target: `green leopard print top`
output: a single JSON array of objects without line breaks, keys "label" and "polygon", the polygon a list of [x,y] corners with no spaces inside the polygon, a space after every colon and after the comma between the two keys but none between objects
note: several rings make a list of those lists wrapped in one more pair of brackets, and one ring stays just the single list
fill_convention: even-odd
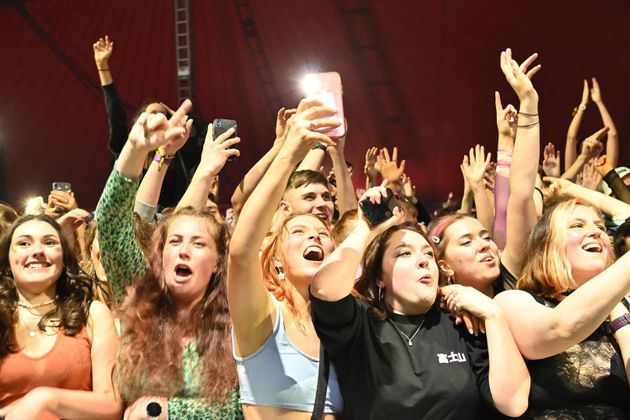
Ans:
[{"label": "green leopard print top", "polygon": [[[108,180],[98,205],[96,218],[102,263],[115,301],[121,303],[130,280],[144,275],[148,267],[143,253],[135,238],[132,220],[135,196],[140,180],[126,178],[114,168]],[[196,343],[193,339],[183,350],[182,357],[183,388],[168,400],[168,418],[173,419],[214,419],[223,420],[244,419],[239,401],[238,389],[234,390],[228,399],[222,404],[212,404],[198,394],[201,388],[202,368]]]}]

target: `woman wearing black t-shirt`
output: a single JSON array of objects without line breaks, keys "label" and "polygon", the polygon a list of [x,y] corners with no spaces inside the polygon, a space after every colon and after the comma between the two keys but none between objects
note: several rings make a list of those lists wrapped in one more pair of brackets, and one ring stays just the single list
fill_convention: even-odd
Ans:
[{"label": "woman wearing black t-shirt", "polygon": [[[502,312],[491,299],[471,287],[454,285],[442,288],[449,309],[458,314],[455,318],[437,306],[438,271],[433,248],[416,224],[393,225],[401,221],[400,211],[381,225],[370,228],[360,210],[358,225],[342,244],[327,258],[313,279],[311,286],[311,303],[315,328],[336,370],[344,402],[345,412],[351,419],[461,419],[487,417],[482,400],[507,415],[518,416],[526,410],[530,376],[511,336]],[[475,315],[487,337],[473,335],[460,322],[464,312]],[[363,254],[364,270],[357,289],[365,297],[359,298],[352,295],[354,276]],[[363,197],[377,203],[386,192],[382,186],[367,191]]]}]

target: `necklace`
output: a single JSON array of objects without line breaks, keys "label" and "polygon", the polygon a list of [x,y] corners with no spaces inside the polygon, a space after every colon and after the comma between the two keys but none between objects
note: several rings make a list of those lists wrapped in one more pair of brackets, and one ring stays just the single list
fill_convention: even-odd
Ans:
[{"label": "necklace", "polygon": [[407,340],[408,346],[413,346],[413,345],[412,341],[419,332],[424,323],[426,318],[423,318],[422,320],[416,329],[410,337],[405,334],[398,326],[396,326],[395,322],[390,319],[390,321],[392,325],[399,334]]},{"label": "necklace", "polygon": [[51,305],[52,304],[57,300],[57,295],[56,297],[47,301],[37,304],[24,303],[19,301],[18,300],[17,305],[28,310],[32,310],[40,308]]}]

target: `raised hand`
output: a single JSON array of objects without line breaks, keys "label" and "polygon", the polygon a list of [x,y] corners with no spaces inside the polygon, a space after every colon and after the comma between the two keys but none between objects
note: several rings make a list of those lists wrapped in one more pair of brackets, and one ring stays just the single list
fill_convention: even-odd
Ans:
[{"label": "raised hand", "polygon": [[541,65],[537,65],[530,69],[528,67],[537,59],[538,55],[536,52],[529,57],[520,65],[512,58],[512,52],[510,48],[505,49],[507,50],[501,52],[500,59],[500,66],[507,80],[521,101],[529,98],[537,100],[538,96],[530,79],[540,70]]},{"label": "raised hand", "polygon": [[[360,205],[358,208],[358,220],[364,223],[370,230],[370,234],[367,243],[368,243],[379,234],[392,226],[402,223],[404,220],[404,212],[399,207],[395,207],[393,211],[393,215],[388,219],[377,225],[371,225],[363,213]],[[387,199],[387,181],[383,181],[382,185],[368,189],[360,198],[359,201],[368,200],[375,204],[380,204],[382,199],[383,200]]]},{"label": "raised hand", "polygon": [[597,160],[595,167],[601,177],[603,177],[611,171],[614,170],[614,166],[612,164],[608,158],[607,160],[607,155],[601,155]]},{"label": "raised hand", "polygon": [[402,185],[401,194],[406,198],[411,200],[412,199],[416,196],[416,187],[417,186],[413,185],[411,178],[408,175],[403,173],[401,180]]},{"label": "raised hand", "polygon": [[[584,80],[584,84],[581,102],[580,101],[580,105],[586,106],[589,102],[589,88],[587,80]],[[598,90],[599,92],[599,87]]]},{"label": "raised hand", "polygon": [[516,136],[518,114],[513,105],[509,104],[504,108],[503,108],[500,95],[498,91],[495,91],[495,105],[497,126],[499,135],[507,137],[514,140]]},{"label": "raised hand", "polygon": [[287,121],[298,111],[295,108],[289,109],[283,107],[278,111],[277,116],[275,129],[276,141],[279,142],[283,142],[286,137],[287,131],[286,129],[287,125]]},{"label": "raised hand", "polygon": [[486,156],[484,147],[477,144],[474,148],[470,148],[469,155],[464,155],[464,156],[461,166],[460,166],[462,173],[472,188],[483,185],[484,176],[489,165],[491,157],[489,152]]},{"label": "raised hand", "polygon": [[391,183],[397,183],[404,172],[406,161],[402,160],[398,166],[398,151],[397,147],[394,147],[392,152],[391,159],[387,148],[381,149],[377,157],[377,164],[380,170],[381,175],[383,179]]},{"label": "raised hand", "polygon": [[495,183],[496,175],[496,163],[494,162],[489,162],[488,166],[484,174],[484,184],[486,189],[491,191],[494,192]]},{"label": "raised hand", "polygon": [[322,101],[315,98],[301,99],[295,114],[288,119],[286,128],[287,134],[279,155],[293,159],[301,160],[311,148],[314,143],[319,142],[329,146],[334,146],[335,142],[329,137],[317,131],[329,127],[336,127],[341,124],[337,119],[333,118],[338,109],[323,105]]},{"label": "raised hand", "polygon": [[560,150],[556,151],[555,147],[552,143],[548,143],[544,149],[543,156],[543,161],[542,165],[545,175],[555,177],[560,177],[561,173],[560,168]]},{"label": "raised hand", "polygon": [[547,177],[543,177],[543,181],[550,184],[548,190],[550,195],[557,194],[566,194],[568,189],[574,183],[569,180],[562,178],[558,178],[546,176]]},{"label": "raised hand", "polygon": [[240,150],[230,148],[240,142],[240,137],[228,138],[235,132],[234,128],[231,128],[214,139],[213,125],[209,124],[197,172],[209,176],[213,176],[219,173],[224,166],[230,156],[240,157]]},{"label": "raised hand", "polygon": [[132,128],[129,134],[128,142],[133,149],[142,152],[148,152],[162,146],[170,150],[180,148],[189,136],[192,125],[192,120],[188,120],[186,115],[190,110],[192,106],[191,100],[186,100],[178,109],[168,121],[163,114],[152,114],[142,113]]},{"label": "raised hand", "polygon": [[113,43],[106,34],[105,38],[100,38],[93,44],[94,56],[95,61],[99,68],[101,68],[100,64],[107,64],[110,57],[113,51]]},{"label": "raised hand", "polygon": [[604,137],[609,130],[609,127],[604,127],[585,139],[582,145],[582,149],[581,153],[588,159],[598,157],[603,150],[603,145],[600,140]]},{"label": "raised hand", "polygon": [[602,177],[598,172],[596,166],[596,158],[593,158],[583,166],[582,174],[581,185],[585,187],[593,190],[597,190],[602,181]]},{"label": "raised hand", "polygon": [[601,93],[599,85],[597,79],[594,77],[592,77],[592,87],[590,91],[593,102],[598,103],[602,102]]},{"label": "raised hand", "polygon": [[371,179],[375,180],[378,172],[378,170],[376,166],[378,153],[378,147],[371,147],[367,149],[365,157],[365,162],[364,171],[365,175]]}]

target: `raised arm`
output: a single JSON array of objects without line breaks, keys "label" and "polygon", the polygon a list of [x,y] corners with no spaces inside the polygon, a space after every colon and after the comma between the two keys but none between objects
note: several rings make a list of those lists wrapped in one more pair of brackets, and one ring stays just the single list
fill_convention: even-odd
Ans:
[{"label": "raised arm", "polygon": [[232,237],[229,251],[227,285],[229,307],[233,323],[237,352],[241,355],[249,355],[256,351],[264,342],[272,331],[274,306],[272,300],[263,283],[263,274],[258,255],[263,241],[291,174],[299,161],[303,159],[313,143],[318,142],[333,146],[333,141],[325,135],[314,131],[320,128],[340,125],[333,117],[336,110],[322,105],[318,100],[301,100],[295,115],[288,121],[286,139],[272,165],[266,172],[243,207]]},{"label": "raised arm", "polygon": [[533,196],[540,157],[540,118],[538,108],[538,95],[530,79],[539,71],[540,65],[528,68],[538,56],[535,52],[519,66],[512,58],[511,49],[501,52],[501,68],[507,80],[517,95],[520,102],[518,114],[518,121],[509,179],[510,189],[507,212],[506,245],[501,260],[510,273],[518,277],[521,271],[528,237],[530,232],[537,220],[536,211]]},{"label": "raised arm", "polygon": [[108,180],[98,205],[96,219],[103,266],[114,296],[119,303],[125,293],[126,286],[135,278],[143,275],[147,267],[143,252],[136,240],[133,225],[133,209],[136,190],[146,154],[172,141],[188,135],[190,124],[185,123],[186,109],[190,107],[190,101],[186,101],[167,124],[162,114],[150,115],[143,113],[137,121],[129,134],[129,140],[125,146],[118,161]]},{"label": "raised arm", "polygon": [[342,214],[346,212],[357,208],[358,204],[353,183],[347,167],[345,156],[345,146],[348,130],[346,120],[346,128],[345,133],[342,137],[338,139],[336,145],[328,148],[327,150],[331,158],[336,179],[337,189],[337,205],[339,209],[339,213]]},{"label": "raised arm", "polygon": [[114,83],[109,65],[109,59],[113,51],[113,41],[110,40],[107,34],[105,37],[98,40],[93,44],[94,58],[100,81],[102,87]]},{"label": "raised arm", "polygon": [[610,160],[613,167],[616,167],[618,163],[619,149],[619,144],[618,133],[615,124],[602,99],[601,92],[597,79],[593,77],[592,79],[591,98],[598,108],[604,125],[609,128],[607,135],[606,154]]},{"label": "raised arm", "polygon": [[626,253],[608,268],[579,287],[564,299],[554,308],[549,308],[536,302],[527,292],[515,290],[501,293],[495,299],[505,312],[516,343],[525,358],[533,360],[545,358],[558,354],[584,340],[600,326],[630,289],[630,253]]},{"label": "raised arm", "polygon": [[604,148],[601,141],[605,134],[609,131],[609,127],[604,127],[585,139],[582,144],[582,149],[580,154],[571,165],[571,166],[567,168],[561,177],[573,181],[575,180],[577,176],[582,170],[585,164],[591,159],[598,156]]},{"label": "raised arm", "polygon": [[376,147],[371,147],[366,150],[365,160],[364,171],[366,178],[366,189],[376,186],[377,178],[379,171],[376,164],[377,164],[378,148]]},{"label": "raised arm", "polygon": [[224,166],[230,156],[240,156],[240,151],[237,149],[230,149],[230,147],[239,143],[241,138],[228,139],[234,132],[233,127],[214,139],[213,128],[211,123],[208,128],[202,153],[201,160],[184,195],[178,203],[177,208],[191,206],[197,209],[201,209],[205,208],[208,194],[212,183],[216,176]]},{"label": "raised arm", "polygon": [[286,138],[287,132],[287,122],[290,117],[295,114],[296,109],[291,109],[287,110],[283,107],[278,111],[276,123],[276,138],[271,149],[248,171],[235,190],[231,198],[231,202],[234,209],[235,214],[238,215],[251,194],[258,184],[266,172],[281,148]]},{"label": "raised arm", "polygon": [[[349,295],[353,289],[357,270],[364,252],[370,241],[380,233],[403,220],[403,214],[398,208],[394,209],[394,214],[391,218],[377,226],[371,227],[366,220],[360,207],[358,211],[358,221],[356,227],[322,264],[320,268],[313,278],[311,285],[311,292],[313,296],[324,301],[335,302],[340,300]],[[360,199],[368,199],[374,203],[378,203],[388,195],[384,186],[372,188],[366,191]]]},{"label": "raised arm", "polygon": [[187,123],[188,128],[185,135],[179,137],[173,141],[157,149],[148,169],[141,182],[136,197],[134,211],[146,220],[152,222],[155,215],[155,210],[158,204],[161,190],[170,162],[175,158],[175,154],[184,146],[187,141],[190,134],[190,128],[194,122],[188,118]]},{"label": "raised arm", "polygon": [[105,104],[110,132],[108,143],[108,147],[116,159],[126,142],[128,130],[126,113],[113,81],[112,72],[109,64],[109,60],[113,51],[113,43],[106,35],[105,38],[101,38],[93,45],[95,61],[104,95]]},{"label": "raised arm", "polygon": [[565,148],[565,170],[575,163],[577,152],[577,139],[581,122],[589,101],[589,89],[587,81],[584,80],[583,90],[581,102],[574,112],[572,120],[568,129]]},{"label": "raised arm", "polygon": [[619,220],[624,220],[630,216],[630,205],[612,197],[589,188],[578,185],[567,180],[549,177],[543,178],[547,182],[551,182],[550,191],[562,194],[567,194],[573,197],[580,198],[584,200],[591,205],[597,208],[605,214]]},{"label": "raised arm", "polygon": [[465,155],[461,166],[461,170],[469,186],[473,196],[477,212],[477,218],[488,231],[492,232],[494,216],[492,205],[487,194],[484,180],[484,176],[490,162],[491,156],[489,152],[486,156],[484,146],[477,145],[469,150],[469,155]]}]

